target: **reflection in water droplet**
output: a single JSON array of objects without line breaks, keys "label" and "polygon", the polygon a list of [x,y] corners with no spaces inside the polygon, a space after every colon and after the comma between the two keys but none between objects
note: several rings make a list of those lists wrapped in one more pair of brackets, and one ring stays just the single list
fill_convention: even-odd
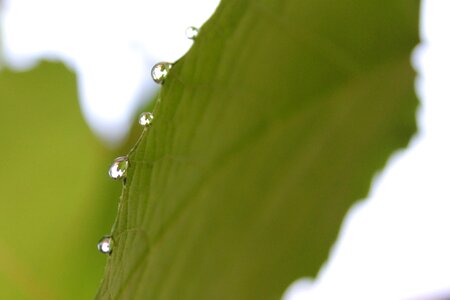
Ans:
[{"label": "reflection in water droplet", "polygon": [[104,254],[111,254],[113,249],[114,242],[112,237],[110,236],[103,236],[99,242],[98,241],[97,247],[100,252]]},{"label": "reflection in water droplet", "polygon": [[187,28],[186,29],[185,33],[187,38],[193,40],[195,40],[197,36],[199,31],[198,28],[194,27],[195,26],[191,26]]},{"label": "reflection in water droplet", "polygon": [[153,66],[153,67],[151,71],[151,75],[154,81],[159,84],[162,84],[166,78],[169,72],[172,67],[172,64],[167,62],[160,62]]},{"label": "reflection in water droplet", "polygon": [[111,166],[109,170],[109,176],[113,179],[117,180],[118,179],[124,178],[126,176],[126,172],[129,164],[128,162],[128,158],[127,156],[123,156],[115,159]]},{"label": "reflection in water droplet", "polygon": [[139,124],[146,127],[151,126],[154,118],[153,114],[149,112],[144,112],[140,115],[139,120]]}]

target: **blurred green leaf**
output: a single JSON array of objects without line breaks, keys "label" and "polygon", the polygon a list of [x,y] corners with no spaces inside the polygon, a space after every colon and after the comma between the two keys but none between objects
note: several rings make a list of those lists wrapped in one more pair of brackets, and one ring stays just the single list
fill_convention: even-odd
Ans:
[{"label": "blurred green leaf", "polygon": [[415,112],[417,104],[413,83],[415,75],[409,63],[411,50],[418,41],[418,2],[405,0],[377,1],[291,0],[277,1],[226,0],[201,30],[193,47],[174,67],[161,92],[162,103],[155,108],[156,122],[143,135],[136,149],[130,153],[131,168],[121,199],[121,207],[113,230],[116,246],[108,262],[106,272],[97,299],[196,299],[279,299],[286,288],[296,278],[315,275],[326,258],[346,212],[353,203],[367,194],[373,174],[382,167],[391,153],[407,144],[415,129]]},{"label": "blurred green leaf", "polygon": [[104,259],[96,250],[97,241],[104,234],[108,232],[116,211],[120,186],[110,180],[107,175],[107,168],[113,156],[96,141],[82,119],[77,99],[76,82],[74,75],[61,65],[53,63],[43,63],[31,71],[16,73],[6,70],[0,71],[0,126],[2,169],[0,176],[1,199],[0,204],[0,299],[78,299],[90,299],[94,295],[102,274]]}]

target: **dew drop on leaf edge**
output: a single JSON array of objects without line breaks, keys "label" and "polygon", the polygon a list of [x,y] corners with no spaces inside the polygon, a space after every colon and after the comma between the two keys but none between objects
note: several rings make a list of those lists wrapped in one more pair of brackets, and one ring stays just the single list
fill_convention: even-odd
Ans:
[{"label": "dew drop on leaf edge", "polygon": [[188,39],[195,40],[197,36],[199,31],[198,28],[197,28],[193,26],[190,26],[186,28],[185,34]]},{"label": "dew drop on leaf edge", "polygon": [[103,254],[111,254],[113,249],[114,243],[113,238],[110,236],[108,235],[101,238],[97,245],[98,250]]},{"label": "dew drop on leaf edge", "polygon": [[155,64],[152,69],[151,72],[152,79],[157,83],[160,84],[162,84],[167,77],[171,68],[172,68],[172,64],[167,62],[162,62]]},{"label": "dew drop on leaf edge", "polygon": [[113,179],[115,180],[124,178],[126,176],[126,172],[129,164],[127,156],[122,156],[115,159],[109,169],[109,176]]},{"label": "dew drop on leaf edge", "polygon": [[151,126],[154,118],[153,114],[149,112],[143,112],[139,117],[139,124],[142,126],[146,127]]}]

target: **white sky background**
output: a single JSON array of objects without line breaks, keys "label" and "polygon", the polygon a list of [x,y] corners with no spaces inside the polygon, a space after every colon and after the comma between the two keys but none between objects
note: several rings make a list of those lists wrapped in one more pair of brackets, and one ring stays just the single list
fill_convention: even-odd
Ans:
[{"label": "white sky background", "polygon": [[18,69],[28,68],[37,63],[37,59],[61,60],[76,72],[82,112],[94,132],[112,145],[117,144],[127,134],[137,107],[159,88],[150,77],[151,67],[159,61],[174,61],[181,57],[190,47],[193,42],[185,38],[185,28],[192,25],[199,26],[210,17],[220,0],[165,0],[161,1],[141,0],[118,1],[114,0],[3,0],[3,13],[1,26],[5,58],[9,65]]},{"label": "white sky background", "polygon": [[[355,299],[423,299],[442,294],[450,295],[450,38],[450,0],[429,0],[423,2],[421,35],[424,43],[414,51],[414,64],[420,73],[417,84],[422,103],[418,116],[420,131],[407,150],[393,156],[389,165],[375,180],[369,200],[358,204],[350,211],[343,226],[340,238],[333,249],[330,259],[323,267],[316,281],[301,280],[289,289],[283,300]],[[124,137],[133,121],[135,111],[145,97],[157,88],[150,78],[151,65],[159,61],[174,61],[183,55],[192,43],[183,36],[185,28],[191,25],[200,26],[212,13],[220,0],[167,0],[163,1],[133,0],[125,2],[114,0],[39,0],[5,0],[1,26],[5,58],[10,66],[20,69],[31,67],[40,59],[62,60],[76,72],[82,110],[88,122],[96,133],[114,144]]]}]

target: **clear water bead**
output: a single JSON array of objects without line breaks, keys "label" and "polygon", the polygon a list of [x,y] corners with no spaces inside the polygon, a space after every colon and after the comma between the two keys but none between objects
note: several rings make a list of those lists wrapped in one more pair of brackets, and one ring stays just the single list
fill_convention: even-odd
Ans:
[{"label": "clear water bead", "polygon": [[100,252],[104,254],[111,254],[113,249],[114,242],[111,236],[103,236],[99,242],[98,241],[97,247]]},{"label": "clear water bead", "polygon": [[153,114],[149,112],[144,112],[140,115],[139,120],[139,124],[146,127],[151,126],[154,118]]},{"label": "clear water bead", "polygon": [[156,83],[161,84],[162,84],[167,77],[169,72],[172,67],[172,64],[167,62],[160,62],[153,66],[151,73],[152,78]]},{"label": "clear water bead", "polygon": [[197,28],[193,26],[189,26],[191,27],[187,27],[185,33],[187,38],[193,40],[197,37],[199,31],[198,28]]},{"label": "clear water bead", "polygon": [[123,156],[115,159],[111,166],[109,170],[109,176],[113,179],[117,180],[118,179],[124,178],[126,176],[126,172],[128,168],[129,163],[128,162],[128,158],[127,156]]}]

